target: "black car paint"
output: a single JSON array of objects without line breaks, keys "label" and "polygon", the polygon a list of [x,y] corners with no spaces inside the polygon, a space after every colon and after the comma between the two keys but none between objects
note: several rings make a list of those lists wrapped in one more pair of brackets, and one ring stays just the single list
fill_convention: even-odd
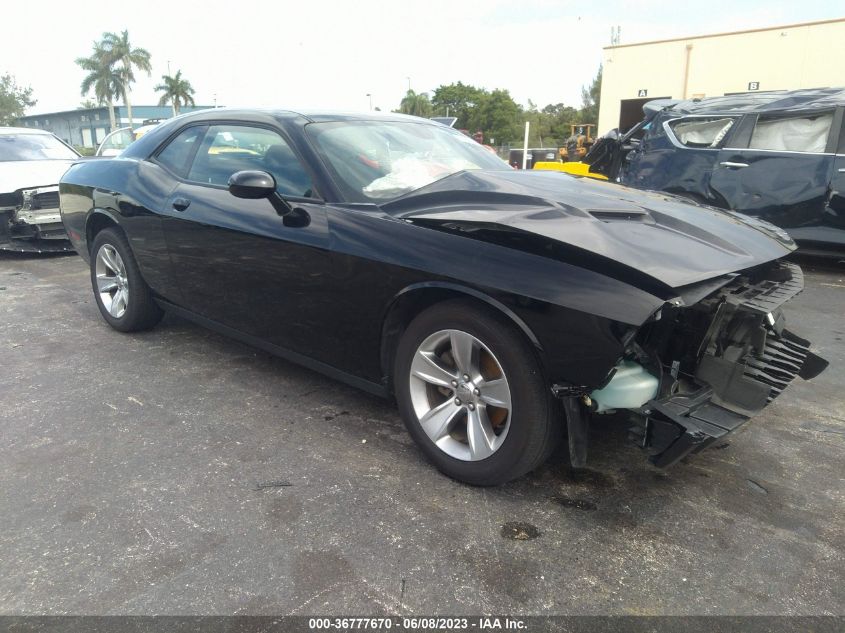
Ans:
[{"label": "black car paint", "polygon": [[[577,376],[586,383],[601,381],[621,350],[611,331],[612,320],[588,313],[590,298],[607,292],[619,322],[641,323],[664,302],[659,298],[599,274],[525,253],[507,253],[503,246],[468,243],[466,238],[435,231],[395,218],[373,208],[344,208],[326,204],[305,203],[312,221],[303,229],[288,229],[267,200],[237,201],[239,221],[221,221],[218,208],[197,196],[185,212],[150,210],[173,197],[177,183],[161,187],[159,178],[142,175],[151,170],[160,177],[164,169],[144,161],[117,159],[108,173],[124,182],[102,181],[111,190],[96,193],[98,211],[73,211],[75,196],[68,185],[63,204],[66,225],[80,253],[86,253],[87,245],[81,238],[91,218],[103,213],[124,227],[146,280],[162,299],[245,334],[311,357],[369,381],[373,391],[384,390],[386,371],[380,353],[382,334],[392,306],[416,293],[467,292],[508,310],[523,330],[531,333],[540,350],[567,344],[579,352],[577,360],[555,359],[550,361],[549,374],[559,381]],[[489,286],[468,280],[461,271],[474,271],[481,267],[492,282]],[[217,194],[235,200],[228,192],[207,187],[210,198]],[[253,213],[260,220],[252,225],[241,223]],[[138,187],[139,183],[153,181],[153,188]],[[111,194],[123,188],[127,194]]]},{"label": "black car paint", "polygon": [[[162,305],[206,325],[380,395],[389,395],[394,348],[407,320],[430,303],[452,296],[472,296],[508,317],[534,344],[548,384],[582,394],[605,383],[635,329],[650,321],[662,306],[681,307],[729,283],[736,273],[787,256],[795,245],[766,226],[727,212],[694,207],[667,196],[552,174],[515,173],[508,170],[456,174],[381,206],[344,203],[323,164],[309,146],[304,129],[311,121],[344,119],[343,115],[312,116],[283,112],[210,111],[174,118],[143,137],[116,159],[75,164],[61,182],[62,216],[74,248],[88,261],[92,234],[106,223],[117,223],[126,233],[145,279]],[[310,173],[319,198],[287,200],[307,223],[290,227],[267,199],[237,199],[225,188],[191,183],[155,162],[155,150],[188,125],[215,123],[262,125],[282,133]]]},{"label": "black car paint", "polygon": [[[646,104],[644,121],[624,135],[610,134],[583,160],[588,163],[601,162],[593,170],[628,186],[681,194],[703,203],[756,216],[785,229],[804,251],[845,252],[845,173],[838,170],[845,168],[845,128],[842,124],[845,111],[845,89],[824,89],[765,95],[753,94],[687,101],[657,101]],[[831,111],[834,115],[827,146],[823,153],[809,153],[748,149],[751,133],[758,116],[818,114]],[[685,117],[715,116],[736,117],[737,121],[717,148],[690,148],[674,143],[663,125]],[[732,167],[724,163],[748,165],[744,167]]]}]

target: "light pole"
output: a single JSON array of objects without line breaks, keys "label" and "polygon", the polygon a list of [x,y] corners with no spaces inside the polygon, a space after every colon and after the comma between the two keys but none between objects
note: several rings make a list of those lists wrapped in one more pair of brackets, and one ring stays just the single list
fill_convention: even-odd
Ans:
[{"label": "light pole", "polygon": [[369,109],[371,112],[373,108],[372,105],[372,95],[371,93],[367,93],[366,95],[369,99]]},{"label": "light pole", "polygon": [[405,78],[408,80],[408,92],[412,91],[411,90],[411,79],[409,76]]}]

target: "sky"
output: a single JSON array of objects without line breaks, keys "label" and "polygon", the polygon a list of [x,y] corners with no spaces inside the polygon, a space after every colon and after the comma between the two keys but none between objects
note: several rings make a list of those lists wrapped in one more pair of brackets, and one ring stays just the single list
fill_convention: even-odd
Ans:
[{"label": "sky", "polygon": [[565,0],[427,0],[423,2],[368,0],[306,0],[288,1],[235,0],[111,2],[79,0],[69,2],[31,0],[9,4],[2,9],[5,28],[0,44],[0,73],[12,73],[20,84],[32,86],[37,103],[27,114],[37,114],[77,108],[83,99],[79,86],[84,74],[73,60],[90,54],[93,42],[106,31],[129,30],[132,45],[146,48],[152,55],[153,76],[139,75],[131,95],[132,104],[157,104],[154,87],[165,73],[180,70],[193,86],[197,105],[323,109],[366,111],[371,104],[385,110],[396,109],[407,88],[430,94],[437,86],[458,81],[489,89],[507,89],[518,103],[581,105],[581,87],[589,84],[596,73],[613,27],[621,27],[621,44],[845,17],[845,7],[840,0],[712,0],[692,3],[663,0],[577,2]]}]

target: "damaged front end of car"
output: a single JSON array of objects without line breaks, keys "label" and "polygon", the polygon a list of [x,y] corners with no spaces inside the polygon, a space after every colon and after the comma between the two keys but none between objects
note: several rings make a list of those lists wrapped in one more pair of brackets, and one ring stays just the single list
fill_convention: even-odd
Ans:
[{"label": "damaged front end of car", "polygon": [[46,186],[48,187],[28,188],[0,195],[0,250],[22,252],[64,252],[72,249],[60,217],[58,186]]},{"label": "damaged front end of car", "polygon": [[[581,467],[586,464],[590,423],[611,412],[624,412],[633,418],[631,433],[656,466],[665,467],[714,443],[758,413],[797,376],[810,380],[828,364],[809,350],[809,343],[785,328],[782,306],[804,289],[802,269],[785,259],[796,247],[786,232],[758,218],[690,203],[672,195],[642,191],[589,179],[561,178],[549,172],[462,173],[440,181],[392,205],[405,221],[543,258],[547,264],[528,267],[532,297],[566,309],[569,322],[606,321],[614,345],[596,338],[595,349],[569,336],[540,334],[543,352],[549,359],[550,390],[564,403],[572,466]],[[641,311],[620,297],[641,297],[646,304]],[[573,348],[585,364],[572,360]],[[527,292],[521,279],[519,293]]]},{"label": "damaged front end of car", "polygon": [[[600,415],[626,409],[632,414],[631,436],[657,467],[668,467],[687,455],[704,449],[742,425],[778,396],[796,376],[809,380],[825,369],[828,363],[810,351],[810,343],[786,329],[782,306],[803,290],[803,274],[799,266],[780,260],[690,288],[666,304],[643,326],[630,332],[623,357],[601,388],[582,394],[578,403],[571,397],[566,408],[570,424],[570,449],[575,465],[582,465],[586,457],[586,412]],[[722,284],[717,290],[709,292],[715,284]]]}]

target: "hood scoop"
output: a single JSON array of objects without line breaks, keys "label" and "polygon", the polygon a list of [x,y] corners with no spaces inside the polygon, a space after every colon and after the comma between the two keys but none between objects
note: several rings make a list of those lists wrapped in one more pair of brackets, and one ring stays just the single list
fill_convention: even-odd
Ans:
[{"label": "hood scoop", "polygon": [[607,208],[589,208],[585,210],[594,218],[603,222],[634,222],[651,224],[655,224],[655,220],[648,211],[642,208],[633,207],[605,209]]}]

